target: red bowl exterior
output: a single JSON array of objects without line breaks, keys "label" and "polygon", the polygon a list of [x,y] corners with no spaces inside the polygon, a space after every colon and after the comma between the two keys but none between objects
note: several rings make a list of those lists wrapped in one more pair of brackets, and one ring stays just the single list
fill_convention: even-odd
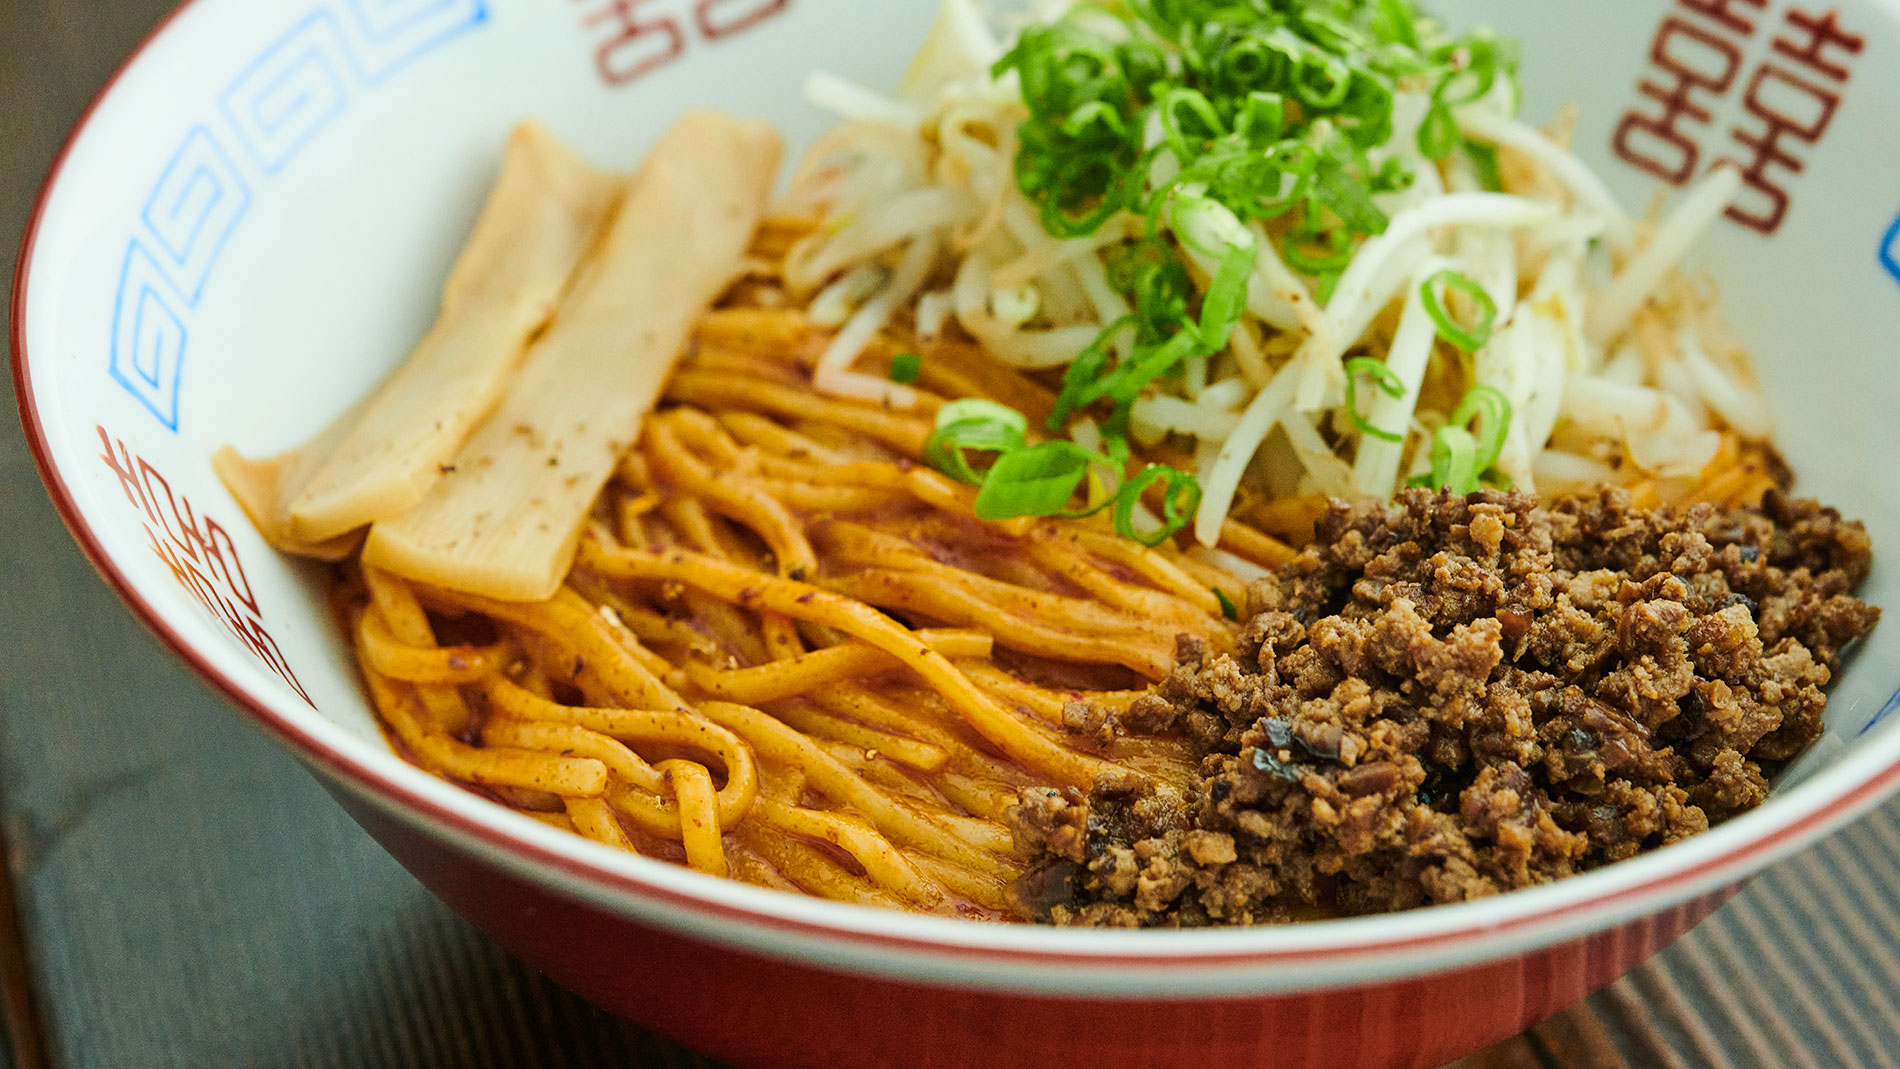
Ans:
[{"label": "red bowl exterior", "polygon": [[1340,1069],[1437,1066],[1495,1043],[1578,1001],[1656,953],[1724,903],[1739,887],[1734,885],[1633,922],[1522,956],[1367,986],[1266,997],[1213,1000],[1051,998],[922,985],[838,972],[724,948],[634,922],[502,871],[343,790],[334,795],[366,830],[432,892],[511,952],[583,998],[697,1051],[747,1067],[1011,1067],[1266,1066]]}]

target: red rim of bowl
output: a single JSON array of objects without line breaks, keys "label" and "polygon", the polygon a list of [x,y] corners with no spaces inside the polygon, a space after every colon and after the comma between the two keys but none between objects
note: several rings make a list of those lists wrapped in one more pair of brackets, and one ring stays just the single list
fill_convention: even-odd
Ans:
[{"label": "red rim of bowl", "polygon": [[1900,759],[1877,771],[1863,782],[1802,817],[1692,865],[1590,898],[1490,923],[1480,921],[1447,930],[1339,946],[1174,954],[1075,953],[973,945],[954,941],[857,930],[714,901],[603,868],[552,850],[437,803],[401,782],[340,753],[256,697],[194,649],[116,566],[82,515],[74,495],[53,460],[35,396],[26,351],[25,317],[33,256],[41,223],[69,156],[125,73],[198,0],[182,0],[120,63],[84,111],[59,150],[38,193],[23,234],[11,298],[11,350],[16,400],[32,456],[59,515],[94,568],[147,628],[199,674],[305,760],[354,785],[496,848],[564,873],[607,892],[635,892],[673,906],[796,935],[829,937],[896,951],[930,952],[1016,964],[1116,966],[1155,971],[1214,966],[1337,964],[1342,959],[1442,947],[1534,928],[1561,916],[1679,887],[1769,852],[1816,827],[1829,824],[1900,782]]}]

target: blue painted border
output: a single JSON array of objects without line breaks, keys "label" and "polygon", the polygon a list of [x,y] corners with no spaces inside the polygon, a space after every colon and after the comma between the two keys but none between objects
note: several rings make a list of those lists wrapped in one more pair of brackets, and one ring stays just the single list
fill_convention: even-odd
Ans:
[{"label": "blue painted border", "polygon": [[[220,110],[251,156],[267,174],[277,175],[318,135],[349,109],[350,93],[342,67],[354,67],[346,39],[332,11],[320,9],[302,19],[235,78],[220,97]],[[287,118],[270,127],[253,107],[280,89],[294,75],[303,70],[312,58],[316,60],[335,97],[327,104],[319,103],[313,106],[328,109],[313,118],[299,115],[309,97],[299,97]],[[295,120],[306,127],[274,151],[255,140],[254,131],[270,137],[287,122]],[[271,80],[259,87],[255,84],[270,74],[275,65],[284,65]],[[327,32],[330,48],[326,53],[320,35]]]},{"label": "blue painted border", "polygon": [[[195,281],[189,284],[176,277],[171,277],[172,283],[194,308],[201,299],[211,273],[228,242],[249,210],[252,200],[250,188],[235,163],[206,126],[199,124],[188,134],[159,179],[141,214],[150,235],[160,250],[170,255],[172,262],[181,270],[188,270],[205,229],[217,216],[217,201],[210,206],[194,226],[182,249],[173,248],[154,215],[159,206],[160,195],[172,185],[173,178],[196,144],[202,143],[223,167],[213,177],[230,183],[226,193],[236,197],[235,210],[230,212],[198,271]],[[172,204],[173,214],[185,195],[197,186],[195,171],[191,182],[178,192],[180,198]]]},{"label": "blue painted border", "polygon": [[1897,216],[1894,222],[1884,234],[1878,254],[1879,261],[1884,268],[1896,281],[1900,283],[1900,216]]},{"label": "blue painted border", "polygon": [[[379,31],[368,6],[374,0],[346,0],[356,28],[371,50],[392,46],[397,52],[372,64],[370,55],[351,55],[365,84],[377,87],[432,52],[483,25],[491,17],[487,0],[436,0],[419,4],[416,12],[399,18]],[[413,43],[398,43],[418,26],[425,27],[442,13],[461,17],[438,27],[425,29]]]},{"label": "blue painted border", "polygon": [[[131,239],[113,308],[108,373],[171,432],[179,429],[179,397],[189,325],[185,315],[200,304],[226,246],[239,230],[255,200],[253,175],[239,166],[239,155],[256,165],[267,178],[283,171],[309,144],[344,115],[360,92],[380,85],[419,60],[492,21],[491,0],[323,0],[268,44],[226,87],[215,103],[223,123],[192,125],[161,171],[139,215],[144,228]],[[177,329],[179,347],[169,383],[151,380],[137,366],[137,345],[149,288],[152,300]],[[188,197],[206,180],[229,182],[233,206],[212,200],[182,237],[183,248],[173,247],[178,228],[161,227],[160,221],[175,222]],[[257,106],[279,103],[274,124]],[[121,344],[127,316],[132,316],[130,342]],[[226,150],[227,136],[242,146],[242,153]],[[197,151],[200,170],[185,174]],[[317,79],[306,87],[292,83],[298,77]]]},{"label": "blue painted border", "polygon": [[[180,314],[164,302],[164,295],[157,286],[134,276],[135,267],[142,261],[152,277],[165,280],[167,288],[172,285],[155,258],[137,239],[129,242],[112,315],[109,374],[168,429],[176,433],[179,426],[179,409],[184,360],[189,338],[189,328]],[[156,368],[159,378],[146,377],[139,368],[137,346],[148,296],[177,326],[178,350],[168,389],[163,379],[164,366]],[[133,316],[129,348],[122,345],[128,305]]]}]

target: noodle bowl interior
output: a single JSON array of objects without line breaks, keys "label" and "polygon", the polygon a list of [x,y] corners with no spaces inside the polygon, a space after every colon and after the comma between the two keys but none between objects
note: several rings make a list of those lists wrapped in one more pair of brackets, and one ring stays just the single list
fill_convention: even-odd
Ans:
[{"label": "noodle bowl interior", "polygon": [[[1030,24],[1006,50],[964,0],[953,1],[896,98],[817,76],[810,92],[848,120],[807,156],[786,199],[768,202],[781,148],[773,131],[706,112],[687,115],[632,177],[598,173],[533,125],[519,129],[428,335],[378,392],[307,447],[265,460],[222,451],[217,470],[272,544],[334,567],[336,608],[383,726],[404,758],[516,811],[613,848],[764,886],[849,902],[982,919],[1141,926],[1263,922],[1454,901],[1557,878],[1683,837],[1761,801],[1770,774],[1818,735],[1823,688],[1879,614],[1851,596],[1872,558],[1860,525],[1783,495],[1793,478],[1772,448],[1767,407],[1708,292],[1675,264],[1734,192],[1734,174],[1718,170],[1657,225],[1633,221],[1552,132],[1517,120],[1512,50],[1488,33],[1455,38],[1404,3],[1341,3],[1338,19],[1266,10],[1237,28],[1197,18],[1190,3],[1119,15],[1082,8]],[[1235,89],[1231,58],[1256,45],[1289,57],[1278,89]]]}]

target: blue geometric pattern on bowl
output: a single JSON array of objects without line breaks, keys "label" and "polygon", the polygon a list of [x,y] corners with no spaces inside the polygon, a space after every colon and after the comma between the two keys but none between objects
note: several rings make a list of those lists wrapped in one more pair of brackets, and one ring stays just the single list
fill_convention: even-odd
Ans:
[{"label": "blue geometric pattern on bowl", "polygon": [[[489,21],[488,0],[334,0],[309,12],[241,68],[220,97],[216,115],[191,127],[158,177],[129,242],[114,309],[108,373],[170,431],[179,430],[181,386],[189,342],[191,312],[201,302],[221,254],[250,211],[256,186],[290,165],[310,143],[345,115],[356,95],[377,88],[414,63]],[[249,179],[238,160],[254,165],[260,177]]]}]

